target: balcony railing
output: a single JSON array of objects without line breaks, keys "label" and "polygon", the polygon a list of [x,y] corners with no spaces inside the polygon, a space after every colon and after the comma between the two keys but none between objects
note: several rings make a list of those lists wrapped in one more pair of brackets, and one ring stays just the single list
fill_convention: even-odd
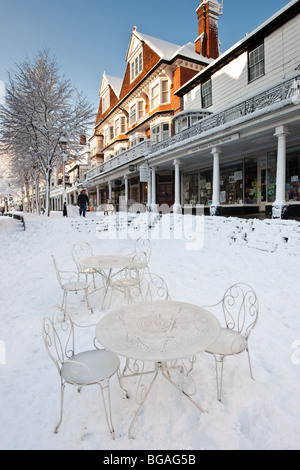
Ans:
[{"label": "balcony railing", "polygon": [[118,167],[131,162],[135,160],[148,154],[149,147],[153,143],[149,140],[145,140],[131,148],[122,152],[118,155],[112,158],[92,169],[88,171],[85,175],[85,180],[89,180],[94,178],[102,174],[110,171]]},{"label": "balcony railing", "polygon": [[300,91],[300,75],[248,99],[233,107],[227,109],[221,112],[205,118],[195,124],[189,128],[184,130],[179,133],[160,142],[153,144],[149,150],[149,154],[165,149],[174,144],[176,144],[197,135],[241,118],[285,100],[294,96],[299,95]]},{"label": "balcony railing", "polygon": [[162,141],[157,143],[146,140],[112,158],[87,172],[84,179],[81,182],[92,179],[102,174],[110,171],[125,164],[133,161],[138,158],[152,154],[195,136],[199,136],[203,133],[239,119],[258,111],[293,97],[300,95],[300,75],[295,77],[254,96],[232,107],[205,118],[188,128]]}]

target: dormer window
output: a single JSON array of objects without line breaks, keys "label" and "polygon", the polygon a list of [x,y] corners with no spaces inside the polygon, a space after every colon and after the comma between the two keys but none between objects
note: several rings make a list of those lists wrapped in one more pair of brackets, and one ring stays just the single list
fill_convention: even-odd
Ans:
[{"label": "dormer window", "polygon": [[110,94],[109,89],[102,97],[102,113],[104,113],[108,108],[109,110],[110,104]]},{"label": "dormer window", "polygon": [[130,63],[131,82],[135,80],[138,75],[142,72],[143,68],[143,53],[141,50],[132,60]]}]

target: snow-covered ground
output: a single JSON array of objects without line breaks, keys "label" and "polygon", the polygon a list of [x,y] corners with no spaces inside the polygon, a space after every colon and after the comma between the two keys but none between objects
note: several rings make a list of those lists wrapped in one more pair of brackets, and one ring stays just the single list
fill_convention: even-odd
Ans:
[{"label": "snow-covered ground", "polygon": [[[111,215],[109,227],[104,227],[108,219],[89,212],[86,219],[52,214],[51,218],[26,215],[26,232],[18,221],[0,216],[1,255],[0,360],[0,449],[194,450],[203,449],[300,449],[300,313],[299,309],[300,235],[299,223],[291,221],[282,222],[185,216],[175,219],[168,215],[153,221],[147,220],[148,214],[141,214],[128,225],[125,216],[117,221]],[[208,412],[203,414],[163,378],[159,378],[133,428],[134,439],[128,440],[127,431],[137,406],[133,397],[135,381],[127,379],[127,386],[132,395],[129,400],[124,399],[116,380],[112,380],[113,420],[117,439],[111,439],[107,429],[98,387],[87,387],[79,395],[74,387],[66,387],[64,420],[58,434],[52,433],[59,417],[60,383],[58,374],[45,349],[42,334],[42,318],[48,307],[61,302],[62,294],[57,281],[51,257],[54,253],[61,268],[74,269],[71,253],[72,244],[83,239],[90,243],[97,254],[132,253],[135,238],[148,232],[152,242],[151,270],[166,279],[172,299],[203,305],[217,302],[229,286],[237,282],[246,282],[256,290],[260,306],[259,321],[249,341],[255,382],[250,377],[246,354],[225,360],[222,404],[216,400],[214,358],[204,353],[199,356],[192,372],[197,385],[196,399]],[[95,310],[93,316],[88,312],[81,295],[72,295],[69,304],[75,319],[95,323],[102,315],[95,300]]]}]

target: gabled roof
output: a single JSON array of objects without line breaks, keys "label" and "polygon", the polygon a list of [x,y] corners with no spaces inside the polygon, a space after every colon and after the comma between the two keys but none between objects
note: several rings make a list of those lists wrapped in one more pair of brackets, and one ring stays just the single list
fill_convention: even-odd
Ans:
[{"label": "gabled roof", "polygon": [[108,86],[111,86],[116,96],[119,98],[123,81],[123,79],[116,77],[110,76],[108,75],[104,72],[102,76],[102,80],[99,94],[101,95]]},{"label": "gabled roof", "polygon": [[195,48],[194,44],[190,42],[182,46],[175,44],[156,38],[144,33],[139,32],[135,27],[133,31],[126,58],[127,63],[138,45],[138,43],[144,42],[162,59],[168,61],[172,61],[175,57],[179,56],[196,61],[200,61],[209,64],[212,60],[205,57],[195,52]]},{"label": "gabled roof", "polygon": [[175,94],[179,96],[184,94],[198,84],[202,77],[205,79],[225,64],[229,62],[232,58],[236,57],[247,49],[248,44],[250,44],[258,38],[262,39],[264,37],[270,34],[292,18],[299,14],[300,10],[300,0],[292,0],[285,6],[253,31],[231,47],[217,58],[210,63],[206,68],[202,70],[175,92]]}]

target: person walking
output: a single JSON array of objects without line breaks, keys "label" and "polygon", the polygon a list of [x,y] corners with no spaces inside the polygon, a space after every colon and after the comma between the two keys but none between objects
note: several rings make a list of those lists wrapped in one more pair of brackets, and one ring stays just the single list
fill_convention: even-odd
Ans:
[{"label": "person walking", "polygon": [[89,199],[87,195],[85,189],[84,191],[83,189],[78,197],[79,214],[81,217],[82,213],[84,218],[85,217],[86,211],[86,206],[89,205]]}]

